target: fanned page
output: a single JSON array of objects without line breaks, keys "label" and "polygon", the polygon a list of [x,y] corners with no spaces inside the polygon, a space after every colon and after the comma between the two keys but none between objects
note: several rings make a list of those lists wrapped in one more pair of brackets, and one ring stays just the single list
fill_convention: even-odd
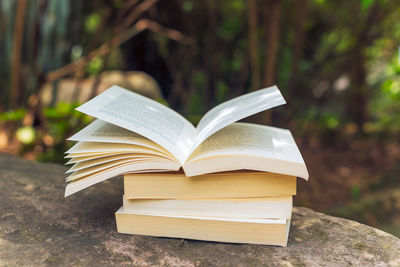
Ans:
[{"label": "fanned page", "polygon": [[[242,128],[234,126],[228,126],[236,121],[265,110],[285,103],[284,99],[276,86],[256,91],[230,100],[210,110],[202,119],[197,128],[176,112],[157,102],[117,86],[113,86],[101,94],[81,106],[77,110],[97,118],[99,118],[73,136],[69,140],[79,142],[68,150],[66,158],[70,158],[67,164],[74,164],[68,171],[66,196],[109,178],[126,173],[142,172],[173,171],[183,167],[187,176],[191,176],[214,172],[239,169],[261,170],[281,173],[285,173],[287,165],[281,163],[285,158],[267,157],[271,160],[267,169],[264,165],[266,155],[259,155],[258,160],[254,160],[246,154],[254,156],[258,150],[266,149],[261,139],[259,140],[254,132],[239,141],[237,135],[243,134]],[[239,161],[229,159],[234,154],[243,158]],[[290,174],[298,173],[304,178],[303,172],[291,169]],[[234,145],[226,143],[227,139],[237,141]],[[229,154],[226,146],[231,146],[233,152]],[[218,146],[212,147],[217,142]],[[240,132],[232,132],[232,129]]]},{"label": "fanned page", "polygon": [[78,141],[75,145],[68,150],[66,158],[71,158],[67,164],[74,164],[66,173],[70,174],[66,179],[67,182],[72,182],[66,186],[65,197],[89,186],[125,172],[148,172],[150,168],[155,171],[160,170],[167,171],[178,170],[181,166],[178,160],[170,153],[165,149],[154,142],[136,133],[97,119],[70,138],[71,141]]},{"label": "fanned page", "polygon": [[265,110],[273,108],[277,106],[285,104],[286,102],[279,90],[275,85],[267,88],[263,89],[237,97],[221,104],[215,107],[205,114],[199,123],[196,129],[196,137],[190,151],[192,152],[205,140],[210,136],[219,130],[235,122]]},{"label": "fanned page", "polygon": [[177,158],[182,165],[187,157],[195,135],[195,130],[194,126],[179,114],[167,107],[155,101],[117,86],[112,86],[111,88],[77,108],[78,111],[137,133],[153,141],[163,147]]},{"label": "fanned page", "polygon": [[[101,120],[97,119],[71,137],[66,140],[72,141],[83,142],[94,142],[124,144],[128,144],[141,146],[156,150],[164,154],[168,155],[172,159],[178,160],[174,156],[167,151],[162,147],[156,143],[136,133]],[[71,153],[71,151],[67,151],[66,153]]]},{"label": "fanned page", "polygon": [[116,143],[124,143],[140,145],[155,149],[160,149],[164,150],[159,145],[152,141],[136,133],[117,126],[98,119],[97,119],[81,130],[66,140],[73,141],[99,142]]}]

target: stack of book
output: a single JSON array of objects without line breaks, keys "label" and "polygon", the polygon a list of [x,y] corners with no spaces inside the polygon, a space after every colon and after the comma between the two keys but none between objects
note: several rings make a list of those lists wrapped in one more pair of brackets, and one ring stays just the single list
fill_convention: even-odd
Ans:
[{"label": "stack of book", "polygon": [[285,103],[280,91],[274,86],[232,99],[210,110],[202,119],[196,128],[174,111],[154,101],[119,87],[114,86],[78,108],[81,112],[96,117],[95,121],[69,139],[77,142],[67,153],[68,163],[74,164],[68,171],[66,196],[70,195],[97,183],[118,175],[124,174],[124,186],[123,205],[116,213],[117,230],[121,233],[239,243],[250,243],[286,246],[289,232],[292,209],[292,196],[296,194],[296,177],[308,178],[307,169],[290,131],[262,125],[235,122],[256,113]]},{"label": "stack of book", "polygon": [[262,172],[238,171],[204,175],[187,178],[183,173],[168,173],[130,174],[124,176],[124,189],[123,206],[116,212],[117,230],[121,233],[183,238],[241,243],[253,243],[286,246],[292,210],[292,197],[296,192],[296,177]]}]

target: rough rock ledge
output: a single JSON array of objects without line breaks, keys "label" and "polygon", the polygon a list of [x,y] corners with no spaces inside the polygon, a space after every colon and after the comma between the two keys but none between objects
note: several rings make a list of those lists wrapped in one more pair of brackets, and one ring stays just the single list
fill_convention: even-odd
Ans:
[{"label": "rough rock ledge", "polygon": [[294,208],[288,248],[257,245],[227,244],[187,240],[183,243],[176,239],[123,235],[116,232],[114,213],[121,205],[122,184],[119,178],[99,184],[65,199],[63,195],[65,186],[64,177],[65,167],[54,164],[35,163],[0,153],[0,266],[102,266],[123,265],[146,266],[150,265],[181,266],[345,266],[349,265],[362,266],[400,266],[400,240],[392,235],[359,223],[318,213],[306,208]]}]

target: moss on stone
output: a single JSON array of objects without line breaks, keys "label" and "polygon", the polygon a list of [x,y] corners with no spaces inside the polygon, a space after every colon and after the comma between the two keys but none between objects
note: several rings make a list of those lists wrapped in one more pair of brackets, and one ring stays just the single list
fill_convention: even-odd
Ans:
[{"label": "moss on stone", "polygon": [[37,243],[43,241],[43,234],[41,233],[36,233],[28,229],[17,229],[17,230],[10,234],[9,236],[13,238],[9,239],[12,241],[28,243]]},{"label": "moss on stone", "polygon": [[353,247],[354,247],[354,249],[361,251],[365,250],[366,248],[365,244],[361,243],[362,242],[358,242],[356,243],[355,243]]}]

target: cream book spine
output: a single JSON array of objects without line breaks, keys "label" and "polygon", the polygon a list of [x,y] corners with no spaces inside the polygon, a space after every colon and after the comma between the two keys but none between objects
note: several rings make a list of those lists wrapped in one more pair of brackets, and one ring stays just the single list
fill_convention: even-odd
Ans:
[{"label": "cream book spine", "polygon": [[218,198],[238,198],[261,197],[291,196],[296,194],[296,177],[292,176],[263,172],[241,171],[229,172],[209,174],[193,177],[187,177],[182,173],[170,172],[158,173],[126,174],[124,177],[124,194],[127,199],[143,198],[152,199],[195,199]]},{"label": "cream book spine", "polygon": [[183,216],[210,217],[231,218],[276,219],[290,219],[292,212],[292,196],[284,196],[282,197],[254,198],[230,199],[133,199],[129,200],[123,197],[123,206],[125,211],[137,214],[172,216]]},{"label": "cream book spine", "polygon": [[122,206],[116,213],[116,219],[117,229],[119,233],[142,235],[160,237],[180,238],[210,241],[237,243],[245,243],[271,245],[282,246],[287,246],[288,237],[290,225],[290,220],[282,219],[249,219],[227,218],[203,217],[175,216],[161,216],[145,215],[126,212]]}]

